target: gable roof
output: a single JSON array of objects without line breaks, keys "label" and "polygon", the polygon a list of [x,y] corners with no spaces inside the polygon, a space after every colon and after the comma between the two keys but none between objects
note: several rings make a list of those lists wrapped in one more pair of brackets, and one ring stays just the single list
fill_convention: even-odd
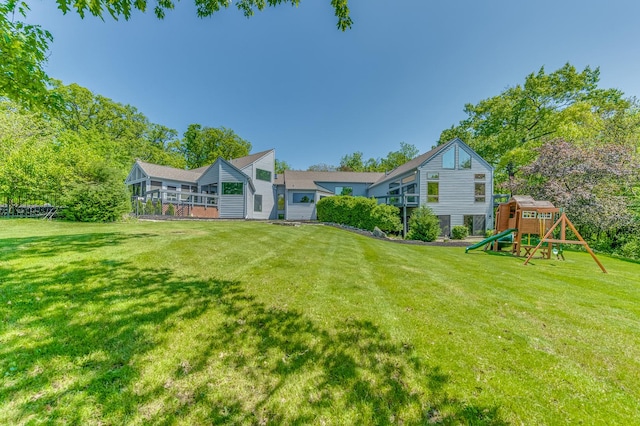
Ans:
[{"label": "gable roof", "polygon": [[200,169],[190,170],[180,169],[172,167],[159,165],[151,163],[144,162],[140,160],[136,160],[136,164],[151,178],[162,178],[170,180],[194,183],[198,180],[202,173]]},{"label": "gable roof", "polygon": [[241,169],[256,161],[273,151],[273,149],[271,149],[246,156],[235,159],[228,160],[228,162],[236,167],[236,168]]},{"label": "gable roof", "polygon": [[461,144],[473,153],[474,153],[476,158],[480,159],[489,168],[493,169],[493,167],[483,159],[470,147],[458,138],[454,138],[446,143],[438,146],[423,154],[394,169],[372,185],[372,186],[376,186],[380,184],[396,178],[415,169],[416,169],[425,163],[439,153],[455,143]]},{"label": "gable roof", "polygon": [[318,184],[323,182],[342,183],[359,183],[372,184],[384,176],[384,173],[368,172],[326,172],[286,170],[282,176],[286,189],[295,189],[316,190],[326,192],[327,190]]}]

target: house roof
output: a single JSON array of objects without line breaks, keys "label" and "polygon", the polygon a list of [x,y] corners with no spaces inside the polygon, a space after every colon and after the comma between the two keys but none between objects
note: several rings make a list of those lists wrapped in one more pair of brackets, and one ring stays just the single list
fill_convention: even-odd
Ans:
[{"label": "house roof", "polygon": [[267,154],[273,151],[272,149],[245,156],[235,159],[228,160],[228,162],[237,168],[241,169],[258,160]]},{"label": "house roof", "polygon": [[281,176],[287,189],[293,189],[316,190],[326,192],[326,188],[322,188],[320,184],[324,182],[339,183],[365,183],[372,184],[384,176],[384,173],[366,172],[327,172],[301,171],[285,170],[284,175],[278,176],[278,184],[282,184],[280,180]]},{"label": "house roof", "polygon": [[193,170],[187,170],[166,166],[158,165],[141,161],[142,160],[136,160],[136,162],[143,171],[151,178],[161,178],[178,181],[193,183],[195,183],[207,167]]},{"label": "house roof", "polygon": [[526,195],[516,195],[512,196],[511,200],[516,202],[519,207],[524,208],[556,208],[550,201],[542,200],[534,200],[533,197]]}]

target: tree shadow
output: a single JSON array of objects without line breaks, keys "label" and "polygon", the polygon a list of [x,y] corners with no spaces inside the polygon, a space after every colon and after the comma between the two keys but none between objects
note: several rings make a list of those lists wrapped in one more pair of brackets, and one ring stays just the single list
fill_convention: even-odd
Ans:
[{"label": "tree shadow", "polygon": [[[447,394],[447,385],[451,378],[436,365],[427,364],[409,342],[396,342],[373,322],[355,318],[327,320],[321,325],[287,306],[269,306],[246,291],[241,283],[179,276],[165,268],[141,268],[130,262],[98,261],[87,259],[51,268],[29,266],[18,270],[0,269],[0,378],[0,408],[0,422],[17,423],[174,423],[179,420],[196,423],[267,424],[349,423],[372,424],[505,424],[496,407],[479,407]],[[149,373],[150,366],[165,363],[171,367]],[[71,250],[83,250],[84,240],[69,244]],[[111,244],[113,236],[98,237],[99,244]],[[172,350],[186,336],[185,344]]]},{"label": "tree shadow", "polygon": [[127,234],[115,232],[107,233],[92,233],[52,236],[43,236],[20,238],[8,238],[0,239],[0,261],[7,261],[19,258],[28,258],[51,257],[73,252],[84,253],[104,247],[115,246],[119,245],[128,240],[148,238],[155,235],[147,233]]}]

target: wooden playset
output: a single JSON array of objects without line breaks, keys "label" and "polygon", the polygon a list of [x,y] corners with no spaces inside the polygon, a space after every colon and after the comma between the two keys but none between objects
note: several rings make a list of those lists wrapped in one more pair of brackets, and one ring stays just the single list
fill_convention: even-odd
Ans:
[{"label": "wooden playset", "polygon": [[[604,273],[607,273],[603,266],[568,218],[565,213],[548,201],[538,201],[529,196],[512,196],[509,201],[499,204],[495,216],[495,227],[493,235],[478,243],[467,247],[466,252],[484,246],[486,250],[490,248],[495,251],[499,251],[505,245],[510,245],[512,254],[516,256],[526,256],[525,266],[538,251],[542,258],[549,259],[553,254],[564,260],[562,249],[562,244],[574,244],[583,245]],[[568,227],[577,239],[567,239],[566,227]],[[558,226],[560,235],[554,238],[554,234],[558,234]]]}]

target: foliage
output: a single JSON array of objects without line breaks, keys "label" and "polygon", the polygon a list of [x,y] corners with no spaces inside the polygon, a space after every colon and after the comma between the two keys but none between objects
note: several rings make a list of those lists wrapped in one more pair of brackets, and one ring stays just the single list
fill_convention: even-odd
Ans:
[{"label": "foliage", "polygon": [[155,209],[153,203],[151,199],[147,199],[147,200],[144,207],[144,214],[147,215],[152,215],[155,213]]},{"label": "foliage", "polygon": [[606,149],[601,149],[595,146],[578,146],[563,140],[555,140],[546,143],[537,150],[538,157],[534,162],[522,168],[520,177],[511,181],[507,188],[516,193],[532,195],[535,199],[548,200],[558,207],[563,207],[584,238],[605,233],[615,235],[633,225],[634,217],[628,207],[632,194],[632,185],[637,181],[640,164],[631,147],[620,145],[609,144]]},{"label": "foliage", "polygon": [[328,172],[332,172],[337,171],[337,167],[335,166],[324,163],[320,163],[318,164],[312,165],[307,168],[307,171],[315,171]]},{"label": "foliage", "polygon": [[406,238],[410,240],[416,240],[429,242],[434,240],[439,236],[441,231],[438,218],[429,207],[423,205],[413,211],[409,219],[408,226],[408,230]]},{"label": "foliage", "polygon": [[417,156],[419,152],[417,148],[413,145],[401,142],[399,151],[393,151],[388,153],[387,157],[380,159],[371,158],[365,161],[363,159],[363,153],[359,151],[342,157],[340,163],[338,170],[343,171],[366,172],[385,172],[390,171],[404,164]]},{"label": "foliage", "polygon": [[175,214],[175,208],[173,204],[169,204],[166,210],[166,213],[164,213],[168,216],[174,216]]},{"label": "foliage", "polygon": [[468,235],[469,231],[467,227],[463,225],[457,225],[452,227],[451,231],[451,235],[452,239],[459,240],[465,239]]},{"label": "foliage", "polygon": [[49,79],[44,70],[47,59],[48,45],[53,39],[51,34],[37,25],[31,25],[13,19],[16,13],[24,19],[30,7],[23,1],[3,0],[0,4],[0,97],[5,97],[27,108],[56,107],[56,99],[48,89]]},{"label": "foliage", "polygon": [[286,170],[290,170],[291,166],[286,162],[281,160],[275,159],[275,173],[278,174],[283,174]]},{"label": "foliage", "polygon": [[180,145],[180,150],[186,161],[186,165],[189,169],[193,169],[212,164],[219,157],[228,160],[249,155],[251,148],[251,143],[239,137],[233,130],[222,127],[218,128],[203,127],[198,124],[191,124],[185,133]]},{"label": "foliage", "polygon": [[121,220],[124,215],[129,212],[131,208],[129,194],[119,174],[108,166],[104,166],[96,171],[93,181],[75,183],[63,198],[64,209],[60,213],[61,218],[68,220],[83,222],[111,222]]},{"label": "foliage", "polygon": [[342,224],[361,229],[372,231],[376,226],[385,232],[398,232],[402,228],[399,215],[399,210],[396,206],[380,205],[375,201],[377,200],[364,197],[342,196],[323,197],[316,205],[318,220],[325,222]]},{"label": "foliage", "polygon": [[475,105],[467,104],[464,109],[468,117],[456,126],[442,132],[439,143],[444,143],[455,137],[459,137],[466,142],[485,159],[496,166],[496,179],[498,183],[505,181],[522,167],[535,159],[535,149],[550,139],[583,140],[595,137],[607,121],[623,113],[630,105],[629,101],[624,99],[622,92],[616,89],[602,89],[598,87],[600,69],[587,67],[581,72],[577,72],[574,66],[567,64],[548,75],[543,68],[526,77],[524,84],[508,88],[499,95],[482,101]]}]

